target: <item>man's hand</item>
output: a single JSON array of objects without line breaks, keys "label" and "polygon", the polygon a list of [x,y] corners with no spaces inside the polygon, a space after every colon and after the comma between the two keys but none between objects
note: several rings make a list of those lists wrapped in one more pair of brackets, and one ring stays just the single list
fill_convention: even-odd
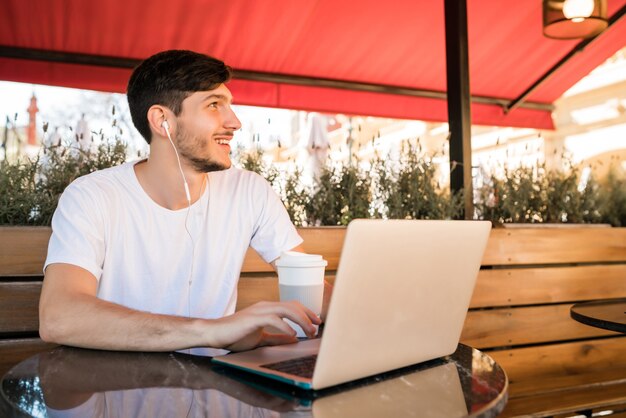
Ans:
[{"label": "man's hand", "polygon": [[[300,325],[309,337],[314,337],[315,331],[313,324],[318,325],[322,322],[317,315],[301,304],[295,301],[289,302],[260,302],[231,315],[214,321],[211,331],[212,346],[227,349],[233,351],[243,351],[260,346],[285,344],[297,342],[296,333],[282,318],[287,318]],[[278,333],[268,331],[269,328],[276,329]]]}]

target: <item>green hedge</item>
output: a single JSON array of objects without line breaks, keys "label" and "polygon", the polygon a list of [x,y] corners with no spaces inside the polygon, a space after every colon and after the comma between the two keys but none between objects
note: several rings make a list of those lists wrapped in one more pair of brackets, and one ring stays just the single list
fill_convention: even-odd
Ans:
[{"label": "green hedge", "polygon": [[[402,151],[400,161],[378,157],[366,169],[359,163],[324,168],[310,187],[302,184],[302,172],[297,169],[284,174],[264,161],[262,152],[254,147],[248,152],[238,151],[234,162],[244,168],[259,173],[269,181],[281,197],[293,222],[300,226],[327,225],[346,225],[355,218],[424,219],[450,219],[459,217],[463,206],[463,193],[451,194],[448,188],[438,184],[436,167],[431,156],[422,154],[419,146],[408,145]],[[571,166],[562,171],[549,171],[544,165],[504,169],[504,176],[489,175],[474,193],[475,217],[498,223],[609,223],[615,226],[626,226],[626,176],[622,168],[613,168],[602,182],[590,177],[583,188],[579,188],[580,173],[578,168]],[[49,147],[36,159],[0,163],[0,225],[49,225],[60,195],[67,185],[76,178],[94,171],[126,162],[127,148],[119,139],[110,143],[105,141],[93,151],[83,151],[75,147]]]}]

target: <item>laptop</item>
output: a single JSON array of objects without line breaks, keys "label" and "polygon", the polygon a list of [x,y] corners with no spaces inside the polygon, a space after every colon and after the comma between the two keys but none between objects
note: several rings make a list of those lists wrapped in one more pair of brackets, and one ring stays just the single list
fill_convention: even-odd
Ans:
[{"label": "laptop", "polygon": [[322,337],[285,345],[258,348],[253,350],[214,357],[214,363],[243,370],[309,390],[322,389],[452,354],[456,350],[492,224],[487,221],[404,220],[354,220],[348,225]]}]

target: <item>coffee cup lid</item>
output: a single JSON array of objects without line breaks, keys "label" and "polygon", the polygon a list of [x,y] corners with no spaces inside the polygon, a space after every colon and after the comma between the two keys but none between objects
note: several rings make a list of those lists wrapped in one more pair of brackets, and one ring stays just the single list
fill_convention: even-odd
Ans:
[{"label": "coffee cup lid", "polygon": [[327,261],[323,259],[321,255],[311,254],[293,251],[286,251],[282,252],[280,257],[275,263],[277,267],[322,267],[328,265]]}]

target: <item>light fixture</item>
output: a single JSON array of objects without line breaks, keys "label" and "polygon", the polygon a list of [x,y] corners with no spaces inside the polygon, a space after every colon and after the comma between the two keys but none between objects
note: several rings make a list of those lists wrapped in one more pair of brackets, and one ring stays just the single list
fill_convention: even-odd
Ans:
[{"label": "light fixture", "polygon": [[543,32],[545,36],[556,39],[566,39],[587,38],[595,36],[602,32],[608,26],[607,13],[607,0],[543,0]]}]

